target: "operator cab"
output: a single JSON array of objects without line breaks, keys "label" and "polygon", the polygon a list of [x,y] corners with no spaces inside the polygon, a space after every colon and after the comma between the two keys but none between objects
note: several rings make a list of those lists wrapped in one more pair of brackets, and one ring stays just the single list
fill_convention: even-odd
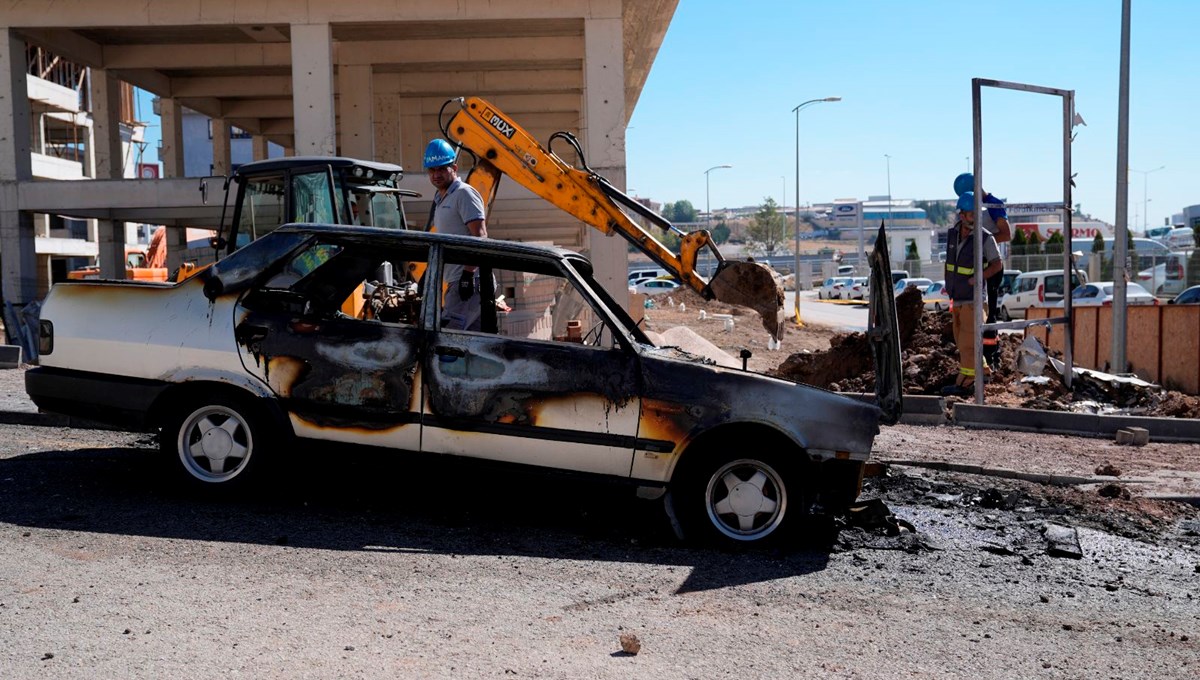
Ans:
[{"label": "operator cab", "polygon": [[[226,227],[223,217],[219,236],[213,239],[213,248],[222,255],[230,253],[285,224],[295,222],[370,226],[392,229],[408,229],[403,199],[420,197],[419,193],[397,187],[404,171],[399,165],[341,157],[305,157],[301,156],[256,161],[238,167],[229,179],[236,187],[236,199],[231,220]],[[225,201],[227,209],[230,185],[227,180]]]}]

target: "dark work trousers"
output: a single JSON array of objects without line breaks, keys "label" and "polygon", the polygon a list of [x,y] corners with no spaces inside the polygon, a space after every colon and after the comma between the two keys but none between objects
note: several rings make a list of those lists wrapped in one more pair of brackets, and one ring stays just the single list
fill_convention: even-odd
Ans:
[{"label": "dark work trousers", "polygon": [[[1003,277],[1003,268],[994,275],[986,279],[987,297],[987,314],[986,323],[994,323],[997,319],[999,290]],[[994,367],[998,358],[999,349],[998,342],[998,332],[994,330],[985,330],[982,334],[982,352],[987,363]]]}]

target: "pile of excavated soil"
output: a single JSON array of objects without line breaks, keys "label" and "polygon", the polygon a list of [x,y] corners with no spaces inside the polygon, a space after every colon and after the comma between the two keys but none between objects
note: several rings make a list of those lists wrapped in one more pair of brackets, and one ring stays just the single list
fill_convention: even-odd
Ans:
[{"label": "pile of excavated soil", "polygon": [[[1113,387],[1096,380],[1077,380],[1069,391],[1050,367],[1043,374],[1051,379],[1043,386],[1022,381],[1023,375],[1014,369],[1022,338],[1017,334],[1002,333],[999,338],[999,356],[985,389],[985,402],[992,405],[1062,411],[1074,410],[1071,405],[1090,401],[1100,406],[1127,409],[1132,413],[1154,416],[1200,418],[1200,398],[1173,391],[1125,386]],[[959,365],[957,348],[953,340],[950,312],[926,312],[919,292],[911,287],[896,297],[905,394],[940,395],[944,387],[953,384]],[[816,352],[791,353],[770,375],[841,392],[874,392],[875,376],[867,336],[863,333],[836,333],[829,341],[829,349]]]}]

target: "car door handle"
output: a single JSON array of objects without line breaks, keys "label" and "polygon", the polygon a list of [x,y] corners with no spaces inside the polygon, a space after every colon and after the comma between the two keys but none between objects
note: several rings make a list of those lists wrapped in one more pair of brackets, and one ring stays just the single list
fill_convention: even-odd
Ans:
[{"label": "car door handle", "polygon": [[436,354],[442,357],[460,358],[466,356],[466,350],[458,347],[438,346],[434,350]]},{"label": "car door handle", "polygon": [[257,325],[240,325],[237,330],[236,337],[237,341],[242,344],[249,344],[259,342],[266,338],[269,332],[268,327]]}]

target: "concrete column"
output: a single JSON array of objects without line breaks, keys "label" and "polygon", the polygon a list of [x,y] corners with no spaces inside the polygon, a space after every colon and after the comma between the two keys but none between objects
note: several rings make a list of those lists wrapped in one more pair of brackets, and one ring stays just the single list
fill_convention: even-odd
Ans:
[{"label": "concrete column", "polygon": [[360,65],[342,65],[338,67],[338,103],[341,155],[374,161],[374,140],[372,67],[368,64]]},{"label": "concrete column", "polygon": [[[183,108],[177,99],[163,98],[160,101],[162,140],[160,159],[163,164],[163,177],[168,178],[180,178],[185,176],[185,158],[182,128]],[[183,261],[183,253],[187,247],[187,226],[167,227],[166,236],[167,255],[166,264],[168,272],[175,272]]]},{"label": "concrete column", "polygon": [[213,159],[212,170],[212,175],[229,175],[231,168],[231,127],[224,119],[211,118]]},{"label": "concrete column", "polygon": [[336,137],[333,74],[333,63],[331,29],[328,23],[316,24],[291,24],[291,44],[295,137],[295,150],[298,155],[311,155],[330,156],[336,154]]},{"label": "concrete column", "polygon": [[[584,149],[589,165],[618,188],[624,190],[626,181],[625,138],[626,113],[625,109],[622,20],[618,17],[586,19],[584,26],[585,35],[583,124],[581,128]],[[596,229],[588,229],[587,243],[596,278],[623,307],[628,305],[628,256],[625,239],[616,236],[606,236]]]},{"label": "concrete column", "polygon": [[267,159],[269,155],[268,148],[268,140],[263,135],[254,135],[251,139],[252,160],[257,161]]},{"label": "concrete column", "polygon": [[[120,102],[119,81],[105,70],[93,68],[90,74],[90,79],[93,124],[90,148],[96,179],[121,179],[124,175],[124,169],[120,129]],[[120,279],[125,278],[125,226],[123,222],[102,219],[98,221],[98,258],[101,278]]]},{"label": "concrete column", "polygon": [[400,151],[400,158],[405,159],[400,164],[412,173],[424,173],[423,164],[423,155],[424,147],[434,135],[440,136],[440,131],[431,132],[428,139],[423,128],[423,121],[420,100],[413,98],[399,98],[398,103],[398,122],[396,143]]}]

